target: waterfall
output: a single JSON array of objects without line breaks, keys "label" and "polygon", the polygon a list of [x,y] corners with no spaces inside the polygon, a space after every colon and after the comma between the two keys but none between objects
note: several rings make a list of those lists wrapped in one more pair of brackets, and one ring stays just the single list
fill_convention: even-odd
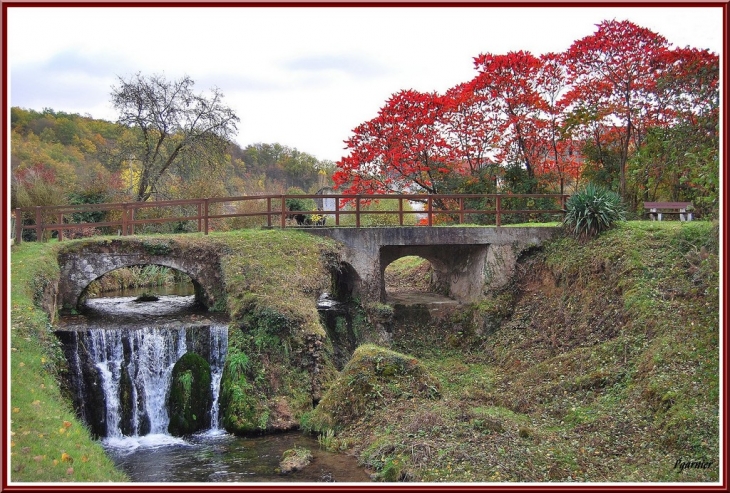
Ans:
[{"label": "waterfall", "polygon": [[95,328],[74,333],[65,345],[67,357],[72,371],[71,379],[76,387],[75,405],[81,416],[98,436],[110,439],[168,434],[169,417],[167,403],[172,381],[172,371],[176,362],[188,351],[194,351],[208,361],[211,367],[212,406],[208,412],[211,430],[219,430],[219,387],[228,344],[227,325],[212,325],[208,327],[144,327],[135,329]]},{"label": "waterfall", "polygon": [[118,437],[122,436],[121,430],[120,387],[124,358],[122,344],[122,335],[120,330],[107,330],[96,329],[89,331],[89,354],[101,377],[105,403],[105,415],[107,427],[106,437]]},{"label": "waterfall", "polygon": [[219,403],[220,385],[228,344],[228,330],[227,326],[213,326],[210,331],[210,357],[212,394],[213,396],[211,408],[210,428],[213,430],[220,430]]}]

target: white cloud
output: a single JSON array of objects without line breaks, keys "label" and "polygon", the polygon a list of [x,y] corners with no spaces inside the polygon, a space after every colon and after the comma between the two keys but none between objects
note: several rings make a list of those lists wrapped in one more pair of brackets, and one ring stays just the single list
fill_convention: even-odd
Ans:
[{"label": "white cloud", "polygon": [[[280,142],[324,159],[340,159],[344,141],[356,125],[373,117],[389,96],[402,89],[441,92],[474,76],[473,58],[479,54],[526,50],[535,53],[564,50],[575,40],[593,33],[596,24],[606,19],[628,19],[663,35],[676,45],[708,48],[720,54],[722,38],[722,8],[678,8],[674,7],[620,8],[567,7],[561,8],[436,8],[430,7],[370,8],[313,8],[177,7],[9,7],[7,45],[11,86],[9,104],[39,110],[45,107],[112,120],[116,117],[108,101],[111,88],[117,76],[160,73],[171,79],[188,74],[201,92],[217,85],[241,119],[237,141],[243,146],[257,142]],[[49,43],[47,33],[55,33]]]}]

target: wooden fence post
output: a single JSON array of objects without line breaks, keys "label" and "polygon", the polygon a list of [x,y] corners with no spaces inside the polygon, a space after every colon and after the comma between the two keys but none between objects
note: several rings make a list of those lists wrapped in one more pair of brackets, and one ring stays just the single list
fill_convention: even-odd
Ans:
[{"label": "wooden fence post", "polygon": [[19,245],[22,241],[22,237],[23,227],[22,221],[23,221],[21,209],[16,207],[15,212],[15,244]]},{"label": "wooden fence post", "polygon": [[197,214],[198,232],[202,232],[202,202],[198,202],[197,205]]},{"label": "wooden fence post", "polygon": [[123,202],[122,207],[122,220],[121,235],[126,237],[127,233],[127,224],[128,220],[127,211],[128,204]]},{"label": "wooden fence post", "polygon": [[36,241],[43,242],[44,230],[42,225],[43,221],[41,211],[41,207],[36,205],[35,221]]},{"label": "wooden fence post", "polygon": [[[286,200],[284,195],[282,195],[281,198],[281,219],[280,224],[282,229],[286,227]],[[271,214],[271,212],[269,209],[269,214]]]},{"label": "wooden fence post", "polygon": [[204,234],[207,235],[209,234],[209,198],[205,198],[203,203],[204,213],[203,223],[204,227]]},{"label": "wooden fence post", "polygon": [[432,200],[432,196],[428,194],[427,203],[427,222],[429,227],[433,226],[433,213]]},{"label": "wooden fence post", "polygon": [[134,203],[130,207],[129,212],[130,216],[128,224],[129,228],[129,234],[134,236],[135,232],[135,226],[133,222],[135,221],[135,215],[136,207]]},{"label": "wooden fence post", "polygon": [[62,229],[63,221],[63,213],[59,213],[58,216],[58,222],[61,226],[58,230],[58,240],[59,242],[63,241],[63,227]]},{"label": "wooden fence post", "polygon": [[360,220],[360,197],[358,194],[356,197],[356,228],[360,228],[361,223]]},{"label": "wooden fence post", "polygon": [[501,226],[501,211],[500,213],[501,205],[501,196],[497,195],[496,200],[496,226],[499,227]]},{"label": "wooden fence post", "polygon": [[272,226],[271,212],[272,204],[271,198],[269,195],[267,198],[267,213],[268,211],[267,218],[267,225],[270,229]]},{"label": "wooden fence post", "polygon": [[340,218],[339,209],[340,211],[339,197],[335,197],[335,225],[338,226],[340,225]]}]

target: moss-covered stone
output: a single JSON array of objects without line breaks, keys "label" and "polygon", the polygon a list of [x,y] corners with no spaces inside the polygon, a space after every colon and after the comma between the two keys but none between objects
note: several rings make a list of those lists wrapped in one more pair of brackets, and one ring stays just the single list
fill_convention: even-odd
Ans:
[{"label": "moss-covered stone", "polygon": [[267,308],[262,310],[254,310],[243,318],[242,326],[229,332],[229,351],[221,382],[221,409],[224,428],[230,432],[242,435],[256,434],[293,429],[299,425],[299,419],[303,414],[312,410],[314,402],[320,399],[324,384],[335,377],[336,371],[325,349],[325,338],[318,333],[307,332],[298,322]]},{"label": "moss-covered stone", "polygon": [[440,397],[440,382],[426,370],[416,358],[373,345],[368,344],[359,347],[340,375],[325,394],[318,406],[309,417],[308,426],[315,431],[324,431],[328,429],[337,429],[347,424],[352,423],[376,409],[399,399],[422,398],[436,399]]},{"label": "moss-covered stone", "polygon": [[295,447],[296,448],[286,450],[283,454],[279,469],[281,474],[288,474],[300,470],[309,465],[312,459],[312,454],[310,450],[305,448]]},{"label": "moss-covered stone", "polygon": [[204,428],[208,409],[212,401],[211,388],[211,371],[209,363],[200,356],[194,353],[185,353],[173,367],[171,392],[168,401],[168,407],[170,415],[170,422],[168,428],[169,433],[176,436],[181,436],[197,432]]},{"label": "moss-covered stone", "polygon": [[313,404],[321,398],[322,390],[337,374],[327,343],[327,337],[317,310],[317,300],[322,293],[329,290],[332,281],[331,268],[337,261],[337,250],[335,244],[301,232],[248,231],[239,235],[222,237],[237,254],[223,256],[221,264],[227,292],[227,311],[232,319],[229,334],[229,351],[221,382],[221,421],[227,431],[244,435],[287,430],[297,427],[303,414],[312,410]]},{"label": "moss-covered stone", "polygon": [[220,402],[223,427],[230,432],[238,434],[250,434],[261,431],[258,426],[258,416],[262,415],[265,411],[262,405],[262,400],[257,397],[253,387],[248,381],[247,376],[250,372],[252,364],[247,354],[242,351],[236,341],[241,335],[236,331],[231,331],[229,338],[229,350],[221,380]]}]

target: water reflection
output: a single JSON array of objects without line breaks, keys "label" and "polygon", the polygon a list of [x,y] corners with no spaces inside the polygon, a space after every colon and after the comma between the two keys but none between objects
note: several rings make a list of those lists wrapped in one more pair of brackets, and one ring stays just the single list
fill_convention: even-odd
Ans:
[{"label": "water reflection", "polygon": [[[145,441],[130,439],[104,442],[105,447],[116,464],[128,474],[134,482],[296,482],[306,483],[319,482],[337,482],[358,483],[371,481],[367,471],[358,467],[354,457],[327,452],[321,449],[316,439],[297,432],[248,438],[238,437],[223,432],[209,432],[195,435],[184,440],[161,436],[158,442],[151,436],[145,437]],[[284,476],[277,471],[283,452],[295,446],[307,448],[312,451],[313,460],[306,468]]]},{"label": "water reflection", "polygon": [[169,295],[157,294],[158,301],[138,302],[138,294],[131,294],[125,290],[125,296],[121,296],[87,299],[82,314],[65,316],[58,322],[62,330],[86,330],[92,326],[98,328],[133,328],[143,326],[153,326],[166,327],[184,325],[211,325],[227,322],[226,314],[210,312],[203,306],[196,303],[194,295]]}]

